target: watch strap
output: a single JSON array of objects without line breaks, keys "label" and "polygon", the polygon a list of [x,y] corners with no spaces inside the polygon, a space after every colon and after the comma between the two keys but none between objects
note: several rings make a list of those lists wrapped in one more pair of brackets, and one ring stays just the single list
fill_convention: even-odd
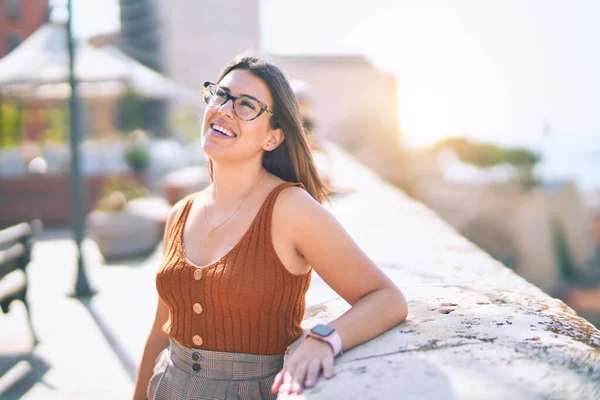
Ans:
[{"label": "watch strap", "polygon": [[332,349],[334,357],[338,356],[342,351],[342,343],[341,338],[338,333],[339,332],[335,331],[326,337],[321,336],[314,333],[310,331],[306,334],[306,337],[312,337],[318,340],[329,344]]}]

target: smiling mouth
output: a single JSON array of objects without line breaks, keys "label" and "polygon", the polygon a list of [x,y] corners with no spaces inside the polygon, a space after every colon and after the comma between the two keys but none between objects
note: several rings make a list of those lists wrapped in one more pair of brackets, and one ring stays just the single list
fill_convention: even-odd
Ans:
[{"label": "smiling mouth", "polygon": [[233,132],[217,124],[212,124],[210,128],[219,134],[222,135],[226,137],[234,138],[238,136]]}]

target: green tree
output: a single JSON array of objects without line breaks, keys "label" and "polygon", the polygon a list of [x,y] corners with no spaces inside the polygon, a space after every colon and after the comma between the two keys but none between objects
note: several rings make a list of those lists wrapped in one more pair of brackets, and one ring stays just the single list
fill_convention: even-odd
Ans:
[{"label": "green tree", "polygon": [[474,141],[461,137],[444,140],[433,146],[435,151],[439,151],[443,149],[452,149],[463,162],[477,166],[481,168],[488,168],[503,163],[507,163],[516,167],[523,166],[533,166],[540,161],[540,156],[528,149],[520,147],[514,148],[507,148],[492,144]]},{"label": "green tree", "polygon": [[23,118],[20,112],[19,106],[13,102],[4,100],[0,105],[1,108],[0,113],[1,117],[0,124],[0,131],[2,135],[0,142],[0,148],[5,148],[18,146],[22,139]]},{"label": "green tree", "polygon": [[66,105],[60,105],[62,106],[52,107],[44,110],[44,119],[47,124],[47,128],[45,131],[43,136],[45,141],[56,143],[63,143],[67,141],[69,111]]},{"label": "green tree", "polygon": [[537,154],[528,149],[520,147],[511,148],[503,147],[497,145],[469,140],[463,137],[456,137],[443,140],[432,147],[435,152],[445,149],[452,149],[457,155],[462,162],[482,168],[489,168],[503,163],[507,163],[515,167],[518,175],[517,180],[526,185],[531,185],[536,183],[533,177],[533,169],[538,162],[541,161],[541,157]]},{"label": "green tree", "polygon": [[122,97],[118,104],[117,121],[116,126],[121,130],[127,132],[131,132],[139,128],[141,124],[141,101],[137,94],[132,89],[128,89]]}]

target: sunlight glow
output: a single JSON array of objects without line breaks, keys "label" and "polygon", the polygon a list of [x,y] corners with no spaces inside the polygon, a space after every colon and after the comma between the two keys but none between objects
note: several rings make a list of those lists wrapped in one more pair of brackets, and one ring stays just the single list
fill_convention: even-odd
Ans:
[{"label": "sunlight glow", "polygon": [[[119,0],[73,0],[73,26],[75,36],[86,38],[96,34],[116,32],[120,29],[120,17]],[[49,0],[50,7],[67,5],[67,0]]]}]

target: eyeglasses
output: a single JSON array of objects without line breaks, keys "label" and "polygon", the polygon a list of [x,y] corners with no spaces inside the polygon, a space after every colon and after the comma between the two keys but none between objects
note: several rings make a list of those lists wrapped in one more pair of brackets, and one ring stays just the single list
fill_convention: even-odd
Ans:
[{"label": "eyeglasses", "polygon": [[203,102],[210,108],[216,108],[221,106],[230,100],[232,101],[234,113],[242,120],[249,121],[256,119],[265,111],[275,118],[273,113],[266,104],[248,95],[234,96],[222,87],[210,82],[205,82],[203,86],[202,95]]}]

